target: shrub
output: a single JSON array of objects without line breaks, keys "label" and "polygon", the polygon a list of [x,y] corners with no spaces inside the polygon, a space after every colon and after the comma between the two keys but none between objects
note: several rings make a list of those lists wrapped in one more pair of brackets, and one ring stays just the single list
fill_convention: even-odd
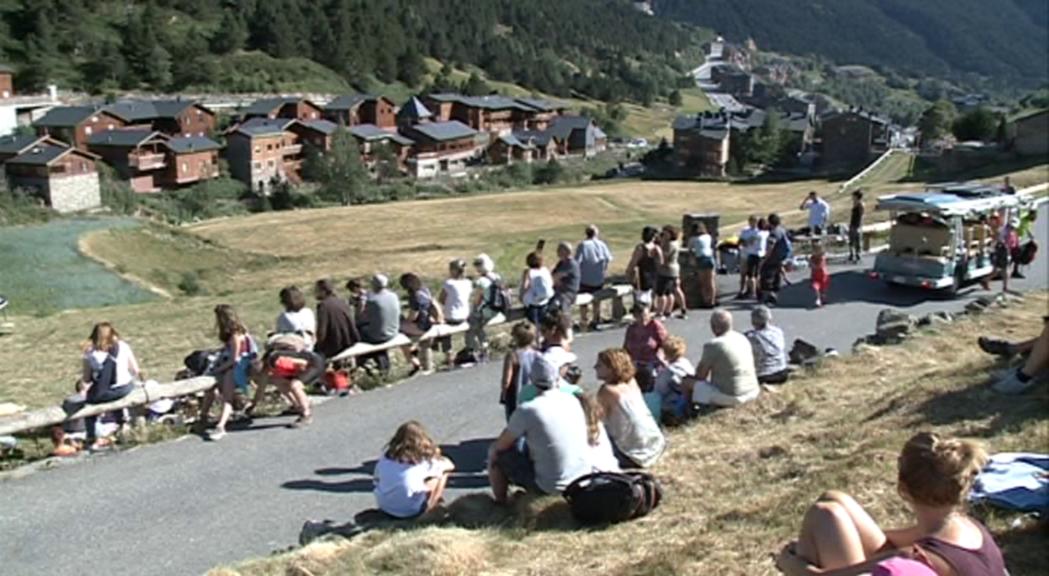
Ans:
[{"label": "shrub", "polygon": [[199,276],[196,272],[188,271],[182,274],[179,282],[177,285],[178,289],[188,296],[194,296],[203,292],[203,288],[200,284]]},{"label": "shrub", "polygon": [[549,184],[554,184],[562,180],[564,176],[564,168],[557,160],[552,158],[544,165],[534,171],[533,183],[538,185]]}]

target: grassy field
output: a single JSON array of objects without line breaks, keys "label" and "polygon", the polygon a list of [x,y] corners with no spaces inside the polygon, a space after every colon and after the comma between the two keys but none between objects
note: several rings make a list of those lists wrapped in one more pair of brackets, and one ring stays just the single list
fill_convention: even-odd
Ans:
[{"label": "grassy field", "polygon": [[876,188],[884,185],[902,181],[910,176],[914,160],[914,154],[902,151],[893,151],[889,156],[868,173],[848,187],[847,191],[865,188]]},{"label": "grassy field", "polygon": [[[1028,295],[1024,303],[925,333],[903,346],[866,349],[846,359],[832,361],[742,408],[718,413],[671,432],[668,452],[653,470],[665,488],[665,503],[647,518],[599,530],[576,529],[561,498],[519,498],[511,510],[495,508],[486,494],[470,495],[451,503],[439,519],[370,532],[351,540],[323,541],[300,550],[212,571],[212,576],[342,575],[383,573],[391,575],[536,574],[648,576],[682,574],[761,576],[777,574],[770,556],[796,535],[804,510],[825,489],[841,489],[853,494],[883,525],[894,526],[911,520],[895,489],[896,456],[908,436],[924,430],[979,439],[992,452],[1044,450],[1049,441],[1045,410],[1049,389],[1043,384],[1024,397],[1000,397],[986,387],[991,374],[1001,367],[974,346],[977,335],[991,333],[1020,339],[1037,335],[1048,302],[1045,292]],[[1042,575],[1049,562],[1049,540],[1044,530],[1018,515],[982,508],[972,511],[990,526],[1014,576]]]},{"label": "grassy field", "polygon": [[155,298],[152,294],[133,284],[125,281],[96,262],[83,256],[78,250],[78,238],[92,231],[109,228],[124,229],[137,225],[133,220],[94,219],[90,220],[58,220],[39,226],[0,228],[0,294],[4,294],[10,301],[9,313],[17,315],[45,314],[72,308],[86,308],[147,301]]}]

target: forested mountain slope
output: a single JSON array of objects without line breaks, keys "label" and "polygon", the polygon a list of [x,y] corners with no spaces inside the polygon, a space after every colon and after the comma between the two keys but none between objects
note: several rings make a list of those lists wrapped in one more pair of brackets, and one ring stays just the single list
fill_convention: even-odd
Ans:
[{"label": "forested mountain slope", "polygon": [[861,64],[887,66],[912,75],[931,75],[960,80],[977,76],[994,78],[1032,87],[1045,83],[1049,65],[1047,25],[1049,2],[1042,0],[655,0],[655,11],[662,17],[708,27],[736,42],[753,38],[761,49],[825,57],[839,64]]},{"label": "forested mountain slope", "polygon": [[23,89],[39,89],[50,83],[97,92],[134,88],[175,91],[191,86],[218,90],[246,88],[243,79],[230,77],[236,70],[227,60],[244,51],[260,51],[283,61],[297,56],[321,64],[356,87],[365,87],[372,81],[418,86],[425,73],[424,56],[456,65],[481,67],[491,79],[509,81],[554,95],[579,94],[604,100],[629,99],[646,102],[669,93],[688,66],[694,66],[702,36],[695,28],[640,15],[624,0],[227,0],[0,0],[0,59],[19,68],[18,82]]}]

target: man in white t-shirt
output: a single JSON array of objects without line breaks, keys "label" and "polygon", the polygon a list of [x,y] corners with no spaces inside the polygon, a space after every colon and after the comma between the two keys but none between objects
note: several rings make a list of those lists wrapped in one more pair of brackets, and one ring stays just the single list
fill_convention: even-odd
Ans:
[{"label": "man in white t-shirt", "polygon": [[[510,484],[546,494],[560,494],[573,480],[592,471],[593,450],[589,444],[586,418],[580,401],[573,395],[555,389],[554,384],[560,380],[559,370],[545,358],[539,356],[532,365],[531,380],[540,390],[540,394],[534,399],[519,406],[513,413],[505,429],[488,451],[489,477],[495,501],[500,504],[506,503]],[[522,438],[525,442],[523,446],[517,441]]]},{"label": "man in white t-shirt", "polygon": [[474,283],[472,306],[469,322],[470,328],[465,337],[466,347],[474,351],[480,361],[487,359],[488,340],[485,328],[489,321],[503,311],[496,309],[493,300],[496,296],[497,284],[502,280],[501,276],[494,271],[494,262],[487,254],[483,253],[474,258],[473,265],[478,275]]},{"label": "man in white t-shirt", "polygon": [[757,216],[751,215],[748,219],[748,226],[740,232],[739,237],[740,255],[742,262],[740,269],[740,285],[738,297],[743,298],[748,293],[748,281],[752,275],[756,275],[757,267],[760,263],[761,258],[760,233]]},{"label": "man in white t-shirt", "polygon": [[801,210],[808,210],[809,214],[808,219],[808,225],[810,229],[810,234],[814,236],[819,236],[825,233],[830,222],[831,211],[829,204],[820,197],[816,191],[811,191],[800,207]]},{"label": "man in white t-shirt", "polygon": [[760,393],[752,347],[747,337],[733,329],[733,321],[730,313],[723,309],[717,309],[711,315],[711,328],[715,338],[704,345],[703,354],[696,371],[695,378],[687,379],[682,383],[683,390],[690,391],[694,404],[734,407],[756,399]]}]

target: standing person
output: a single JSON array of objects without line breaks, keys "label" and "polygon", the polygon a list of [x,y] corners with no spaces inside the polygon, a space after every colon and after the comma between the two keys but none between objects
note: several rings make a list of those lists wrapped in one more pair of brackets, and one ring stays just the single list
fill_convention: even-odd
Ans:
[{"label": "standing person", "polygon": [[975,479],[988,459],[982,447],[971,441],[943,437],[923,431],[908,440],[897,460],[896,491],[911,510],[915,521],[914,526],[884,531],[853,497],[838,491],[830,491],[823,494],[804,516],[798,540],[784,547],[776,561],[777,567],[788,576],[819,574],[839,576],[877,572],[876,565],[888,559],[916,559],[938,576],[1005,576],[1006,568],[1001,551],[986,527],[966,514],[964,508]]},{"label": "standing person", "polygon": [[275,323],[275,333],[280,334],[295,334],[302,337],[307,349],[312,350],[316,340],[316,318],[313,310],[306,306],[306,298],[302,291],[296,286],[292,285],[282,289],[279,294],[279,300],[284,309],[278,316]]},{"label": "standing person", "polygon": [[661,248],[664,254],[664,263],[659,266],[656,289],[657,301],[661,301],[661,306],[657,313],[664,317],[670,317],[676,308],[679,312],[679,318],[683,319],[687,318],[684,293],[681,287],[680,273],[681,233],[675,226],[667,225],[662,229],[662,243]]},{"label": "standing person", "polygon": [[529,491],[550,494],[559,494],[576,479],[592,471],[593,451],[589,443],[587,419],[579,400],[554,388],[558,378],[558,369],[543,358],[538,358],[531,368],[531,380],[541,391],[535,399],[518,407],[511,417],[506,427],[490,448],[487,460],[489,464],[488,474],[495,502],[500,505],[507,504],[510,484],[522,487]]},{"label": "standing person", "polygon": [[[141,372],[136,358],[130,346],[122,340],[114,327],[109,322],[101,322],[93,326],[90,336],[83,349],[81,385],[84,399],[87,404],[102,404],[121,399],[134,389],[133,383],[135,379],[141,377]],[[109,440],[97,438],[97,415],[84,418],[86,428],[87,444],[91,450],[99,449],[109,445]],[[126,422],[124,410],[113,412],[118,424],[123,427]]]},{"label": "standing person", "polygon": [[859,263],[861,261],[862,249],[862,232],[865,209],[863,202],[863,190],[855,190],[852,195],[852,204],[850,215],[848,235],[849,247],[849,262]]},{"label": "standing person", "polygon": [[414,518],[433,510],[441,503],[450,473],[454,470],[454,463],[442,453],[437,444],[418,421],[409,421],[399,427],[394,436],[386,446],[375,468],[374,477],[374,493],[379,508],[385,513],[397,518]]},{"label": "standing person", "polygon": [[560,242],[557,248],[558,262],[552,272],[552,278],[554,282],[554,298],[557,308],[570,316],[580,289],[581,281],[581,271],[579,262],[574,258],[571,245],[567,242]]},{"label": "standing person", "polygon": [[[419,277],[412,273],[405,273],[399,279],[400,287],[406,291],[408,306],[408,312],[401,322],[400,331],[414,340],[427,332],[435,323],[440,324],[443,320],[443,315],[440,308],[433,303],[432,296]],[[411,367],[409,377],[413,376],[423,370],[424,363],[428,372],[430,369],[429,355],[430,347],[425,345],[421,352],[415,342],[401,349]]]},{"label": "standing person", "polygon": [[743,262],[740,268],[740,286],[737,298],[741,299],[746,297],[750,291],[750,280],[753,276],[758,263],[760,263],[759,248],[759,240],[760,230],[758,226],[758,218],[754,215],[749,215],[747,227],[739,233],[739,243],[741,247],[741,255]]},{"label": "standing person", "polygon": [[801,210],[808,210],[808,224],[811,236],[820,236],[825,233],[830,222],[831,210],[829,204],[818,195],[816,191],[811,191],[799,208]]},{"label": "standing person", "polygon": [[664,436],[646,403],[641,390],[634,378],[635,372],[633,363],[628,353],[621,349],[607,349],[599,354],[594,367],[598,379],[602,384],[597,394],[597,398],[604,412],[604,423],[613,444],[620,465],[624,468],[646,468],[652,466],[662,454],[666,445]]},{"label": "standing person", "polygon": [[809,264],[811,274],[810,281],[812,287],[815,294],[815,305],[817,308],[822,307],[826,301],[830,283],[830,274],[828,270],[827,260],[822,243],[818,240],[813,240]]},{"label": "standing person", "polygon": [[317,301],[316,312],[316,341],[314,349],[326,358],[333,358],[360,340],[360,335],[354,322],[354,314],[348,302],[339,298],[335,291],[333,282],[327,279],[321,279],[315,283],[314,294]]},{"label": "standing person", "polygon": [[1033,232],[1038,212],[1037,207],[1031,207],[1025,211],[1019,220],[1015,229],[1017,237],[1018,245],[1014,252],[1012,259],[1014,265],[1012,274],[1012,278],[1023,279],[1026,277],[1021,273],[1020,266],[1031,264],[1037,252],[1037,244]]},{"label": "standing person", "polygon": [[635,302],[632,309],[633,321],[628,327],[625,334],[623,347],[634,362],[637,380],[642,390],[646,392],[651,390],[654,384],[655,373],[663,363],[662,348],[669,335],[663,324],[651,314],[650,308],[643,302]]},{"label": "standing person", "polygon": [[1016,188],[1012,185],[1010,176],[1005,176],[1003,181],[1002,192],[1005,194],[1012,195],[1016,195]]},{"label": "standing person", "polygon": [[706,226],[703,222],[698,222],[695,227],[693,237],[690,243],[690,249],[695,260],[698,271],[698,276],[700,292],[700,306],[704,308],[713,308],[717,302],[717,290],[715,272],[716,264],[714,252],[713,239]]},{"label": "standing person", "polygon": [[536,329],[534,325],[528,322],[518,322],[511,330],[512,350],[505,355],[503,369],[500,396],[500,402],[504,407],[505,416],[508,422],[519,403],[520,394],[523,387],[531,382],[530,375],[531,367],[540,354],[535,346],[537,338]]},{"label": "standing person", "polygon": [[791,242],[782,225],[778,214],[772,213],[768,218],[768,223],[770,227],[766,254],[759,267],[759,300],[766,304],[775,304],[778,299],[778,295],[783,279],[783,266],[793,253]]},{"label": "standing person", "polygon": [[218,381],[217,386],[209,390],[201,406],[199,421],[202,428],[206,426],[209,411],[217,395],[222,401],[220,416],[214,430],[208,434],[208,440],[217,441],[225,437],[227,424],[233,412],[233,401],[237,389],[246,389],[249,385],[258,351],[254,341],[232,307],[221,303],[214,310],[218,338],[224,345],[221,356],[212,371]]},{"label": "standing person", "polygon": [[[455,259],[448,264],[449,276],[444,282],[438,296],[438,301],[442,307],[444,323],[453,326],[463,324],[469,320],[471,309],[470,299],[474,284],[465,275],[466,263],[461,259]],[[453,363],[454,357],[452,353],[452,339],[450,335],[435,339],[433,343],[434,350],[439,349],[446,354],[446,365],[450,367]]]},{"label": "standing person", "polygon": [[[586,237],[577,247],[575,257],[580,267],[580,292],[592,294],[599,292],[604,286],[609,265],[613,261],[613,257],[606,243],[599,238],[599,231],[596,225],[588,225],[585,231]],[[581,320],[581,324],[591,330],[597,331],[601,323],[601,317],[600,303],[580,307]],[[589,310],[593,307],[593,320],[588,322]]]},{"label": "standing person", "polygon": [[466,335],[466,347],[474,351],[480,361],[486,361],[488,354],[488,341],[485,329],[489,321],[502,312],[508,303],[503,301],[505,285],[501,276],[494,271],[495,266],[493,260],[486,254],[482,253],[474,259],[473,266],[478,275],[474,283],[474,294],[471,309],[470,322],[470,328]]},{"label": "standing person", "polygon": [[1015,233],[1002,213],[995,213],[989,220],[990,228],[994,238],[992,256],[993,272],[982,281],[983,289],[990,290],[990,281],[997,278],[1002,280],[1002,291],[1007,293],[1009,281],[1010,271],[1011,246],[1018,244]]},{"label": "standing person", "polygon": [[635,300],[641,300],[653,303],[652,292],[655,287],[658,276],[658,269],[664,260],[663,253],[657,241],[660,231],[651,226],[645,226],[642,231],[641,242],[635,248],[626,269],[626,274],[635,289]]},{"label": "standing person", "polygon": [[521,287],[521,300],[525,307],[526,318],[536,326],[539,325],[550,301],[554,294],[554,281],[549,271],[543,264],[543,256],[538,250],[530,253],[526,259],[527,267],[522,274]]},{"label": "standing person", "polygon": [[683,389],[693,402],[702,405],[712,405],[724,407],[734,407],[756,399],[760,393],[760,387],[757,380],[754,357],[750,342],[744,335],[734,330],[732,317],[726,310],[718,309],[712,313],[710,323],[712,331],[715,337],[704,345],[702,356],[694,378],[687,378],[683,383]]}]

